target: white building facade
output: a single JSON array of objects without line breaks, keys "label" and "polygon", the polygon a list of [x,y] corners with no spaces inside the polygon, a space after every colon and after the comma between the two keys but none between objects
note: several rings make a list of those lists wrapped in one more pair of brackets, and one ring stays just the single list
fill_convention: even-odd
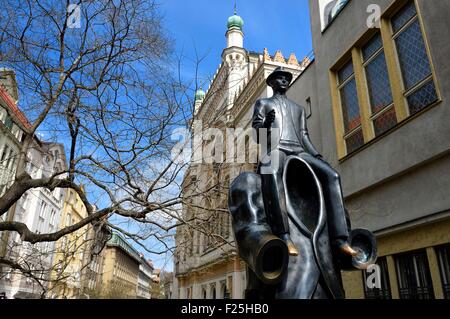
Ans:
[{"label": "white building facade", "polygon": [[[20,151],[27,131],[32,126],[17,105],[19,100],[17,84],[14,71],[0,67],[0,198],[14,182]],[[8,213],[0,217],[0,221],[15,221],[25,223],[30,230],[39,233],[49,233],[57,231],[65,194],[65,190],[57,188],[53,192],[43,188],[36,188],[28,191],[9,209]],[[26,260],[34,276],[48,275],[51,267],[55,244],[54,242],[40,243],[33,245],[21,242],[19,234],[14,232],[1,232],[0,237],[0,255],[23,265]],[[34,178],[50,177],[54,172],[65,171],[67,167],[64,148],[63,144],[41,142],[36,137],[27,152],[27,172]],[[43,288],[34,280],[3,266],[0,278],[0,293],[5,292],[7,298],[28,298],[39,297]]]},{"label": "white building facade", "polygon": [[[2,68],[0,71],[0,197],[4,194],[7,188],[12,185],[16,171],[18,155],[25,135],[25,129],[31,126],[17,106],[18,98],[17,86],[14,71]],[[5,220],[6,216],[3,215],[0,220]]]},{"label": "white building facade", "polygon": [[151,288],[150,286],[152,279],[151,280],[153,273],[153,267],[141,254],[140,258],[141,258],[140,266],[139,264],[138,283],[137,288],[136,295],[138,299],[151,299],[151,291],[150,293]]},{"label": "white building facade", "polygon": [[[47,281],[50,277],[55,249],[55,242],[44,242],[33,244],[21,241],[18,233],[11,233],[6,243],[6,257],[21,264],[25,261],[35,277],[43,279],[42,286],[35,280],[16,271],[10,270],[0,281],[0,291],[6,292],[7,298],[18,298],[22,299],[33,298],[39,298],[44,290],[48,288]],[[51,191],[45,188],[34,188],[26,192],[16,204],[14,210],[9,213],[8,219],[25,223],[30,230],[37,233],[50,233],[58,231],[65,194],[65,190],[60,188]],[[55,143],[44,143],[36,140],[28,152],[27,172],[34,178],[46,178],[57,172],[67,170],[64,145]]]}]

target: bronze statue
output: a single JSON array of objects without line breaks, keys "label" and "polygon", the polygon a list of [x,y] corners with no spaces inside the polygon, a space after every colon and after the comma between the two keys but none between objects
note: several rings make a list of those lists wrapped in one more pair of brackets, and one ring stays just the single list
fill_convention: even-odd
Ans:
[{"label": "bronze statue", "polygon": [[[261,163],[259,171],[266,169],[261,175],[264,201],[269,220],[276,234],[286,241],[290,255],[298,255],[298,251],[290,239],[286,203],[284,196],[285,192],[283,188],[282,176],[286,157],[290,155],[298,155],[303,154],[303,158],[311,165],[321,181],[325,193],[326,209],[332,220],[329,226],[330,235],[343,252],[352,255],[357,254],[346,242],[348,236],[342,192],[338,173],[325,162],[322,156],[314,147],[309,138],[306,122],[305,108],[287,99],[285,94],[292,79],[292,74],[278,68],[267,78],[267,84],[272,87],[274,93],[271,98],[258,100],[255,106],[253,118],[253,127],[258,133],[261,128],[268,128],[268,142],[272,140],[271,131],[278,128],[279,136],[275,137],[276,144],[268,147],[269,152],[267,161]],[[277,163],[268,160],[274,156],[271,152],[276,152]]]},{"label": "bronze statue", "polygon": [[344,204],[339,175],[323,158],[310,141],[307,128],[305,111],[303,107],[288,99],[285,94],[292,79],[292,74],[279,67],[267,78],[267,84],[273,88],[274,94],[271,98],[257,100],[254,110],[253,124],[258,142],[263,141],[262,134],[266,133],[267,151],[263,156],[256,173],[244,173],[237,177],[230,187],[229,207],[233,220],[233,226],[240,255],[249,265],[247,294],[247,298],[344,298],[344,293],[340,277],[340,269],[365,268],[376,260],[376,246],[374,236],[366,230],[355,230],[350,232],[350,223]]}]

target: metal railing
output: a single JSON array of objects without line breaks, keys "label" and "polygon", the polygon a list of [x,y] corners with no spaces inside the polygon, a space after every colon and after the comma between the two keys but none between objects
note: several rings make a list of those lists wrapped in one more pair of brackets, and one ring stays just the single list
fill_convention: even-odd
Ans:
[{"label": "metal railing", "polygon": [[368,289],[366,292],[366,299],[392,299],[392,296],[390,290],[386,289],[379,289],[375,288],[373,289]]},{"label": "metal railing", "polygon": [[444,297],[446,299],[450,299],[450,284],[445,284],[443,285]]},{"label": "metal railing", "polygon": [[409,288],[401,288],[399,291],[400,295],[400,299],[434,299],[433,287],[411,287]]}]

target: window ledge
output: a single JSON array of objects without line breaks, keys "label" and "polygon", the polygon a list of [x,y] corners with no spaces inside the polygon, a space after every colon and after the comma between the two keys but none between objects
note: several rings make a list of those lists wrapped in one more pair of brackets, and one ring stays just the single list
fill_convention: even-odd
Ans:
[{"label": "window ledge", "polygon": [[359,148],[351,153],[348,154],[338,160],[338,163],[341,164],[351,158],[355,156],[380,140],[384,138],[388,135],[402,127],[428,111],[443,102],[441,98],[440,98],[422,110],[413,115],[408,117],[390,129],[378,136],[369,141]]}]

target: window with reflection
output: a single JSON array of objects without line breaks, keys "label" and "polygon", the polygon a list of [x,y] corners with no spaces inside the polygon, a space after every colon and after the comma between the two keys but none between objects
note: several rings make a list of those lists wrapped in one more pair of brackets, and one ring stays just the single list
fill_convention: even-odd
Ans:
[{"label": "window with reflection", "polygon": [[340,95],[344,125],[344,136],[347,152],[350,153],[357,149],[364,144],[363,134],[362,132],[360,111],[357,92],[355,75],[354,73],[352,61],[350,60],[340,69],[338,73],[339,87],[338,87]]},{"label": "window with reflection", "polygon": [[376,137],[393,127],[397,124],[397,119],[394,107],[388,72],[383,45],[380,33],[377,33],[366,45],[362,47],[362,52],[369,96],[371,111],[371,117]]},{"label": "window with reflection", "polygon": [[438,97],[432,75],[431,66],[427,52],[416,7],[414,1],[410,1],[407,5],[402,8],[397,14],[392,17],[391,22],[393,33],[393,38],[395,42],[405,90],[404,94],[408,102],[409,112],[411,116],[438,100]]}]

